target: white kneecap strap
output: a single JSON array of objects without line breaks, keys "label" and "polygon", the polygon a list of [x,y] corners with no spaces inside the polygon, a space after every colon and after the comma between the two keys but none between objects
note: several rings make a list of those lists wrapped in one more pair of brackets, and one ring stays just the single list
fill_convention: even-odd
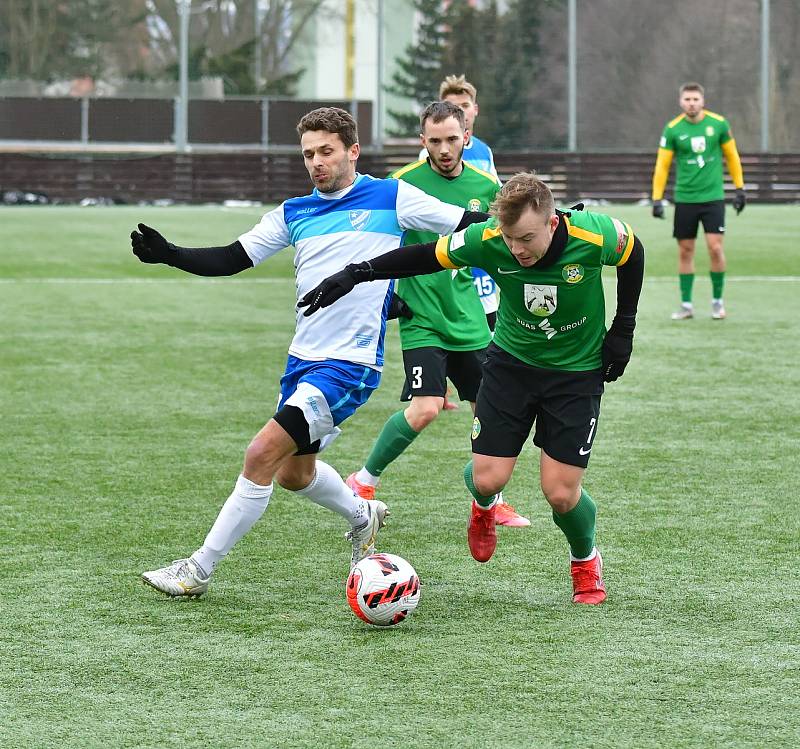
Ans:
[{"label": "white kneecap strap", "polygon": [[289,405],[299,408],[303,413],[309,429],[310,442],[321,440],[338,429],[334,427],[333,420],[329,405],[321,391],[309,383],[301,382],[291,396],[286,400],[284,405]]}]

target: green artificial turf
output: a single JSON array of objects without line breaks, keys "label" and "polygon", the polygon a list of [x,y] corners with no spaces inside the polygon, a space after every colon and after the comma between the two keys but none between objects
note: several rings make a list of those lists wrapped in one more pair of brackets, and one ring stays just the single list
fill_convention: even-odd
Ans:
[{"label": "green artificial turf", "polygon": [[[605,558],[609,599],[601,608],[571,605],[566,545],[538,488],[537,451],[527,446],[505,495],[533,524],[528,529],[499,529],[498,551],[486,566],[472,561],[464,539],[468,504],[461,473],[469,451],[470,408],[444,413],[385,474],[379,493],[393,511],[378,547],[411,560],[423,581],[421,605],[411,619],[391,630],[372,629],[352,616],[343,594],[350,553],[341,518],[279,488],[266,514],[221,565],[205,599],[176,603],[141,585],[139,574],[189,553],[199,545],[236,478],[248,440],[272,414],[294,320],[291,250],[233,279],[206,281],[160,266],[143,266],[130,253],[127,234],[142,219],[180,245],[226,244],[259,220],[261,209],[181,208],[0,208],[0,543],[0,747],[794,747],[800,735],[800,701],[798,396],[800,277],[797,207],[749,206],[739,218],[729,211],[727,321],[711,321],[706,252],[699,240],[696,319],[679,324],[668,319],[677,304],[676,253],[670,222],[657,222],[643,206],[601,208],[631,223],[647,247],[647,266],[633,359],[621,381],[607,385],[599,431],[585,483],[599,506],[598,543]],[[398,408],[402,369],[395,322],[390,324],[384,383],[324,456],[343,476],[360,467],[384,420]],[[608,272],[609,307],[614,303],[613,271]]]}]

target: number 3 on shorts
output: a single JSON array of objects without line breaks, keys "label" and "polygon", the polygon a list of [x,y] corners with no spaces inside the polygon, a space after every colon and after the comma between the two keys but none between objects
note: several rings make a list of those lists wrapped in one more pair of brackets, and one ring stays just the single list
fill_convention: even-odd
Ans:
[{"label": "number 3 on shorts", "polygon": [[412,369],[412,376],[411,389],[418,389],[422,387],[422,366],[413,366]]}]

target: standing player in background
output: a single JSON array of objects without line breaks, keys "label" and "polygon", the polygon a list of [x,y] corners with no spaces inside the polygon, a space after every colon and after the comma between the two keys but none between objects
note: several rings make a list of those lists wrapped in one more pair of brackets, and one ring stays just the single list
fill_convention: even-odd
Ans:
[{"label": "standing player in background", "polygon": [[712,288],[712,319],[725,319],[726,313],[723,298],[726,264],[723,248],[723,236],[725,229],[725,209],[722,158],[724,154],[730,176],[736,189],[733,205],[738,215],[744,209],[746,202],[742,166],[729,123],[724,117],[704,109],[704,88],[698,83],[691,82],[680,86],[679,103],[683,113],[665,125],[660,141],[652,187],[653,217],[664,218],[663,197],[673,156],[677,153],[675,191],[674,234],[679,246],[679,274],[681,306],[672,316],[673,321],[691,319],[694,315],[692,296],[695,271],[694,262],[698,224],[702,221],[710,259],[710,273]]},{"label": "standing player in background", "polygon": [[[473,500],[467,535],[470,552],[477,561],[486,562],[493,556],[497,541],[494,518],[498,494],[510,479],[519,455],[535,423],[534,444],[540,448],[540,482],[554,521],[568,540],[574,603],[600,604],[606,597],[601,558],[595,544],[596,505],[581,483],[596,438],[604,382],[616,381],[624,372],[632,352],[637,309],[644,271],[644,247],[626,223],[602,214],[558,211],[549,188],[532,174],[517,174],[505,184],[491,206],[492,219],[429,243],[406,246],[363,263],[350,265],[309,292],[300,302],[308,314],[334,303],[361,282],[431,273],[440,269],[479,265],[493,275],[501,290],[497,329],[484,366],[472,433],[472,458],[465,467],[464,480]],[[617,268],[616,312],[610,328],[606,331],[602,268],[605,264]]]},{"label": "standing player in background", "polygon": [[[465,118],[465,127],[468,132],[464,149],[463,160],[483,171],[489,173],[500,184],[491,148],[474,134],[474,123],[479,111],[476,87],[467,81],[464,75],[449,75],[441,82],[439,90],[439,99],[451,102],[463,110]],[[497,287],[493,279],[480,268],[472,268],[473,283],[480,299],[491,331],[495,328],[498,305],[497,296]],[[424,148],[420,153],[420,159],[425,159],[427,155]]]},{"label": "standing player in background", "polygon": [[[347,484],[362,498],[373,499],[380,478],[386,468],[402,454],[443,409],[448,377],[453,381],[461,399],[469,401],[474,412],[484,352],[491,339],[482,306],[472,287],[472,276],[467,268],[399,280],[398,293],[414,312],[413,318],[399,320],[400,336],[407,382],[401,400],[411,400],[407,408],[392,415],[385,424],[361,470],[347,477]],[[474,211],[486,211],[500,188],[494,177],[464,161],[462,157],[466,135],[464,111],[458,106],[446,101],[430,103],[420,115],[421,138],[426,158],[409,164],[393,173],[391,177],[407,182],[443,201]],[[529,525],[530,521],[520,516],[509,503],[501,502],[494,517],[498,524],[520,527]],[[437,234],[414,230],[403,237],[404,245],[437,240]]]},{"label": "standing player in background", "polygon": [[[378,386],[382,367],[386,319],[393,282],[363,286],[364,292],[353,296],[352,303],[312,322],[297,311],[296,329],[281,384],[277,412],[252,440],[245,453],[243,470],[204,542],[193,554],[166,567],[142,573],[143,582],[172,597],[195,597],[205,593],[214,569],[266,510],[273,491],[273,482],[343,516],[350,528],[347,536],[352,544],[351,566],[374,551],[375,538],[387,512],[386,505],[357,497],[332,467],[317,459],[317,454],[340,433],[338,425],[354,413]],[[142,224],[130,235],[134,253],[144,263],[164,263],[197,275],[222,276],[242,272],[293,244],[298,298],[347,261],[365,260],[396,245],[405,231],[418,229],[446,233],[487,215],[468,215],[463,209],[438,201],[405,182],[377,179],[356,173],[359,148],[356,122],[346,110],[324,107],[306,114],[297,125],[305,165],[315,188],[310,195],[285,201],[236,241],[224,247],[182,248],[169,243],[155,230]]]}]

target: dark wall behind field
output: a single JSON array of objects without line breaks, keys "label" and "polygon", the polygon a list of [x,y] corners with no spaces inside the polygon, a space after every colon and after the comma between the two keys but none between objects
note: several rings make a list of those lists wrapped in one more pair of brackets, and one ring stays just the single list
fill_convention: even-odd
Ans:
[{"label": "dark wall behind field", "polygon": [[[178,154],[40,153],[0,152],[0,192],[25,190],[44,193],[52,201],[77,202],[84,198],[106,198],[127,203],[168,199],[184,203],[218,202],[234,199],[275,203],[310,191],[310,183],[297,148],[281,150]],[[546,180],[559,200],[592,199],[614,201],[637,201],[649,197],[654,158],[652,154],[534,152],[496,153],[496,162],[501,178],[506,179],[516,172],[533,170]],[[742,158],[749,200],[768,202],[800,201],[800,154],[744,154]],[[383,177],[391,170],[417,158],[417,148],[407,147],[364,152],[359,161],[359,171]]]}]

